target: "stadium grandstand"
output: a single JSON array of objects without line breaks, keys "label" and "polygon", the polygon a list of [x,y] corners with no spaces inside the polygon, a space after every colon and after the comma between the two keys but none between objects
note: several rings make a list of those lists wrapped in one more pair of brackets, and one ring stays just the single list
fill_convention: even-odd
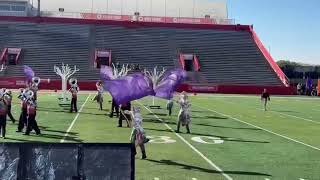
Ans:
[{"label": "stadium grandstand", "polygon": [[291,94],[295,92],[289,85],[288,79],[275,62],[254,31],[252,25],[245,25],[235,24],[234,20],[228,18],[225,4],[216,8],[219,13],[215,15],[210,13],[194,14],[187,17],[180,15],[183,10],[179,8],[179,16],[169,17],[168,14],[155,16],[150,13],[146,16],[137,9],[130,11],[123,10],[121,5],[121,13],[117,14],[93,12],[74,13],[66,12],[64,8],[58,8],[56,12],[48,10],[40,11],[40,4],[35,5],[29,1],[19,0],[0,3],[0,45],[2,70],[0,74],[0,84],[10,88],[17,88],[24,85],[23,65],[28,65],[32,67],[40,78],[50,80],[41,84],[43,89],[55,89],[60,87],[60,77],[55,74],[53,70],[54,65],[67,64],[76,66],[81,70],[75,75],[82,89],[93,90],[95,82],[99,79],[99,69],[100,65],[123,64],[131,64],[137,71],[156,67],[164,67],[168,69],[178,67],[185,69],[188,73],[187,82],[179,89],[191,92],[228,93],[260,93],[266,86],[272,94]]}]

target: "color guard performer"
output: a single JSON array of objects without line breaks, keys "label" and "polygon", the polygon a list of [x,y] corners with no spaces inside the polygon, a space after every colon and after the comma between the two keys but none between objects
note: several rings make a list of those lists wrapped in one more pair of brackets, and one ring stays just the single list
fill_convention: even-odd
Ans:
[{"label": "color guard performer", "polygon": [[141,109],[139,108],[133,108],[133,111],[126,111],[123,113],[130,114],[132,119],[133,119],[133,127],[130,139],[131,142],[134,147],[134,155],[136,155],[136,147],[139,146],[141,150],[142,155],[142,159],[146,159],[147,158],[144,144],[148,142],[149,142],[149,140],[146,136],[146,134],[142,126],[142,123],[143,119],[141,113]]},{"label": "color guard performer", "polygon": [[176,132],[179,133],[180,131],[180,126],[182,123],[182,126],[186,126],[187,132],[188,133],[190,133],[190,128],[189,126],[191,122],[191,118],[190,109],[191,105],[189,101],[188,102],[188,97],[186,93],[184,92],[182,92],[182,93],[179,100],[177,102],[180,106],[180,111],[178,117],[178,121],[177,128]]}]

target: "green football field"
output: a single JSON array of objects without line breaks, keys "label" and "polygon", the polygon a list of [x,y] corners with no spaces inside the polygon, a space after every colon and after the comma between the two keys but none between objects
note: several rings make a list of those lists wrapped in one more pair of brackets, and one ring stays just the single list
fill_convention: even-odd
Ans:
[{"label": "green football field", "polygon": [[[146,146],[148,159],[140,160],[141,155],[139,148],[136,158],[136,180],[213,180],[217,179],[262,180],[320,180],[320,99],[303,97],[271,97],[268,111],[263,111],[261,102],[258,96],[218,95],[199,95],[190,97],[192,104],[192,117],[191,134],[186,134],[185,127],[180,128],[182,133],[175,133],[178,110],[177,104],[172,117],[167,116],[165,106],[166,102],[162,100],[156,100],[156,104],[160,105],[162,109],[149,109],[153,99],[147,98],[133,102],[133,105],[142,107],[144,118],[144,128],[151,141]],[[104,111],[98,110],[98,104],[92,100],[94,93],[80,95],[78,103],[79,113],[68,113],[68,108],[59,107],[58,94],[40,94],[38,103],[39,107],[37,119],[42,131],[41,137],[34,134],[26,136],[15,132],[18,124],[7,123],[7,139],[0,141],[11,142],[83,142],[128,143],[131,129],[126,127],[118,128],[116,118],[111,119],[107,115],[111,106],[109,96],[105,95]],[[17,120],[20,113],[19,100],[15,98],[13,112]]]}]

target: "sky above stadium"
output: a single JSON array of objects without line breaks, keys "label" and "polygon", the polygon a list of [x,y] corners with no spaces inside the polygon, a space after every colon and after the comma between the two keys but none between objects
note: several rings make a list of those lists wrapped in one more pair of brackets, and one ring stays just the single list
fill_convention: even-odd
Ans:
[{"label": "sky above stadium", "polygon": [[301,0],[228,0],[229,18],[235,18],[237,23],[244,24],[253,24],[255,30],[266,47],[271,49],[271,55],[277,60],[290,60],[313,64],[320,64],[320,0],[309,0],[305,1]]},{"label": "sky above stadium", "polygon": [[[306,1],[300,0],[227,0],[229,18],[235,19],[236,23],[249,25],[253,24],[255,30],[266,47],[270,50],[273,57],[277,60],[288,60],[314,64],[320,64],[320,10],[320,0],[310,0]],[[42,0],[42,10],[56,10],[60,7],[65,8],[66,12],[91,12],[92,1],[88,0]],[[167,0],[167,16],[177,16],[177,13],[184,16],[191,15],[193,0]],[[129,8],[134,9],[145,9],[150,6],[150,0],[122,0],[127,6],[124,11]],[[93,8],[100,13],[105,13],[106,5],[107,0],[93,0]],[[153,4],[152,15],[161,15],[163,10],[161,0],[152,0]],[[120,9],[112,8],[118,6],[121,0],[109,0],[108,3],[109,12],[119,14]],[[225,1],[223,0],[194,0],[197,1],[202,1],[202,7],[199,12],[195,12],[195,16],[199,16],[204,14],[203,10],[209,3]],[[138,6],[135,5],[135,2],[139,2]],[[176,9],[181,7],[178,13]]]}]

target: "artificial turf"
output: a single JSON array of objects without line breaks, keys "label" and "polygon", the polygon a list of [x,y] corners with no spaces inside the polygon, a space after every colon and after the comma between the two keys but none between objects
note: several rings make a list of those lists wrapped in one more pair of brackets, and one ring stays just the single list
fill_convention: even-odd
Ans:
[{"label": "artificial turf", "polygon": [[[320,99],[314,98],[288,97],[272,97],[268,111],[264,112],[258,96],[246,96],[200,95],[189,97],[192,104],[192,117],[191,134],[187,134],[183,126],[179,134],[175,133],[178,110],[177,104],[174,108],[174,112],[171,117],[167,116],[164,100],[157,100],[156,104],[160,105],[162,109],[149,109],[152,102],[150,98],[146,98],[133,102],[133,106],[141,106],[144,116],[144,128],[147,134],[151,138],[151,142],[146,145],[148,160],[140,160],[139,150],[136,159],[136,180],[199,180],[232,179],[249,180],[253,179],[262,180],[298,180],[302,179],[309,180],[320,180],[320,103]],[[12,124],[8,119],[7,128],[7,139],[1,139],[0,142],[92,142],[115,143],[128,143],[131,129],[125,127],[117,128],[117,119],[108,117],[110,106],[110,96],[105,95],[104,111],[98,110],[98,104],[92,101],[94,94],[80,94],[78,105],[82,110],[79,114],[69,113],[69,109],[60,107],[58,99],[59,95],[55,93],[47,93],[39,96],[37,121],[42,131],[41,137],[34,134],[26,136],[21,133],[16,133],[17,124]],[[20,112],[19,100],[15,98],[13,112],[17,120]]]}]

